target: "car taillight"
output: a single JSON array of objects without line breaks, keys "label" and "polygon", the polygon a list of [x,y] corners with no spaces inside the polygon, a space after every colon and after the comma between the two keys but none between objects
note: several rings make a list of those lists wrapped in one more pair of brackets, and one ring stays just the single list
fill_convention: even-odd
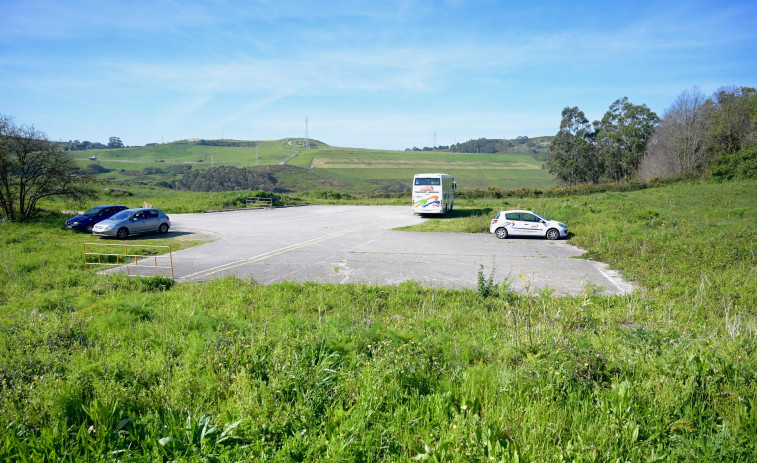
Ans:
[{"label": "car taillight", "polygon": [[498,220],[499,219],[493,219],[492,222],[492,224],[496,224]]},{"label": "car taillight", "polygon": [[166,220],[170,221],[170,219],[167,215],[166,218]]}]

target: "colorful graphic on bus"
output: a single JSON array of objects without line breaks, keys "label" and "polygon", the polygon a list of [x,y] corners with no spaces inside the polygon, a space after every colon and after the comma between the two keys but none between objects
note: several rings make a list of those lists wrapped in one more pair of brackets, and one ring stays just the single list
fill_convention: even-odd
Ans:
[{"label": "colorful graphic on bus", "polygon": [[416,202],[412,205],[416,208],[423,208],[436,205],[437,207],[441,205],[441,201],[439,200],[439,196],[431,196]]}]

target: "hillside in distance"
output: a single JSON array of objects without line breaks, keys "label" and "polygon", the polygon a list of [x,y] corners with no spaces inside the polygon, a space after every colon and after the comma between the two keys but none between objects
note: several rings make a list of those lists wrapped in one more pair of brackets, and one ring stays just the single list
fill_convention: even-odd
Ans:
[{"label": "hillside in distance", "polygon": [[[410,191],[410,182],[414,174],[425,172],[445,172],[454,176],[461,190],[485,189],[495,187],[507,190],[524,187],[547,188],[554,185],[553,179],[542,167],[543,162],[529,155],[503,152],[489,153],[458,153],[447,151],[391,151],[354,148],[331,147],[319,141],[293,138],[279,140],[257,141],[223,140],[187,140],[129,148],[81,151],[71,152],[83,172],[104,180],[187,190],[189,182],[180,181],[187,175],[191,176],[194,184],[208,186],[208,181],[195,182],[206,170],[211,177],[221,175],[208,170],[221,167],[227,168],[225,174],[248,179],[245,184],[233,189],[259,189],[278,192],[333,191],[383,193],[401,193]],[[227,183],[224,188],[234,188]],[[256,178],[262,181],[256,186]]]}]

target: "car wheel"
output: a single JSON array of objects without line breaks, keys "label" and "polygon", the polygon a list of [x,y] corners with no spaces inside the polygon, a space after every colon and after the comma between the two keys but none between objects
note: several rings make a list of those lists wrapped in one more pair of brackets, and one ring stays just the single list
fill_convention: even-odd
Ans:
[{"label": "car wheel", "polygon": [[116,237],[119,239],[125,239],[129,236],[129,232],[127,228],[123,227],[117,231]]},{"label": "car wheel", "polygon": [[548,230],[546,234],[546,238],[549,240],[555,240],[559,238],[560,236],[559,231],[553,228]]},{"label": "car wheel", "polygon": [[504,239],[508,237],[508,233],[506,229],[502,227],[496,229],[495,232],[496,237],[500,239]]},{"label": "car wheel", "polygon": [[168,225],[164,223],[165,224],[161,224],[158,230],[159,233],[164,234],[168,232],[169,227]]}]

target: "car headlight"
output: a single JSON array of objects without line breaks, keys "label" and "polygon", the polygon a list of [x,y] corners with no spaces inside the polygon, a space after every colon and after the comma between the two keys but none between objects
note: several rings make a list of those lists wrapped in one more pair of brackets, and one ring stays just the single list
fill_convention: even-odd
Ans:
[{"label": "car headlight", "polygon": [[79,222],[77,221],[73,221],[75,222],[69,222],[69,226],[70,225],[76,226],[79,225]]}]

